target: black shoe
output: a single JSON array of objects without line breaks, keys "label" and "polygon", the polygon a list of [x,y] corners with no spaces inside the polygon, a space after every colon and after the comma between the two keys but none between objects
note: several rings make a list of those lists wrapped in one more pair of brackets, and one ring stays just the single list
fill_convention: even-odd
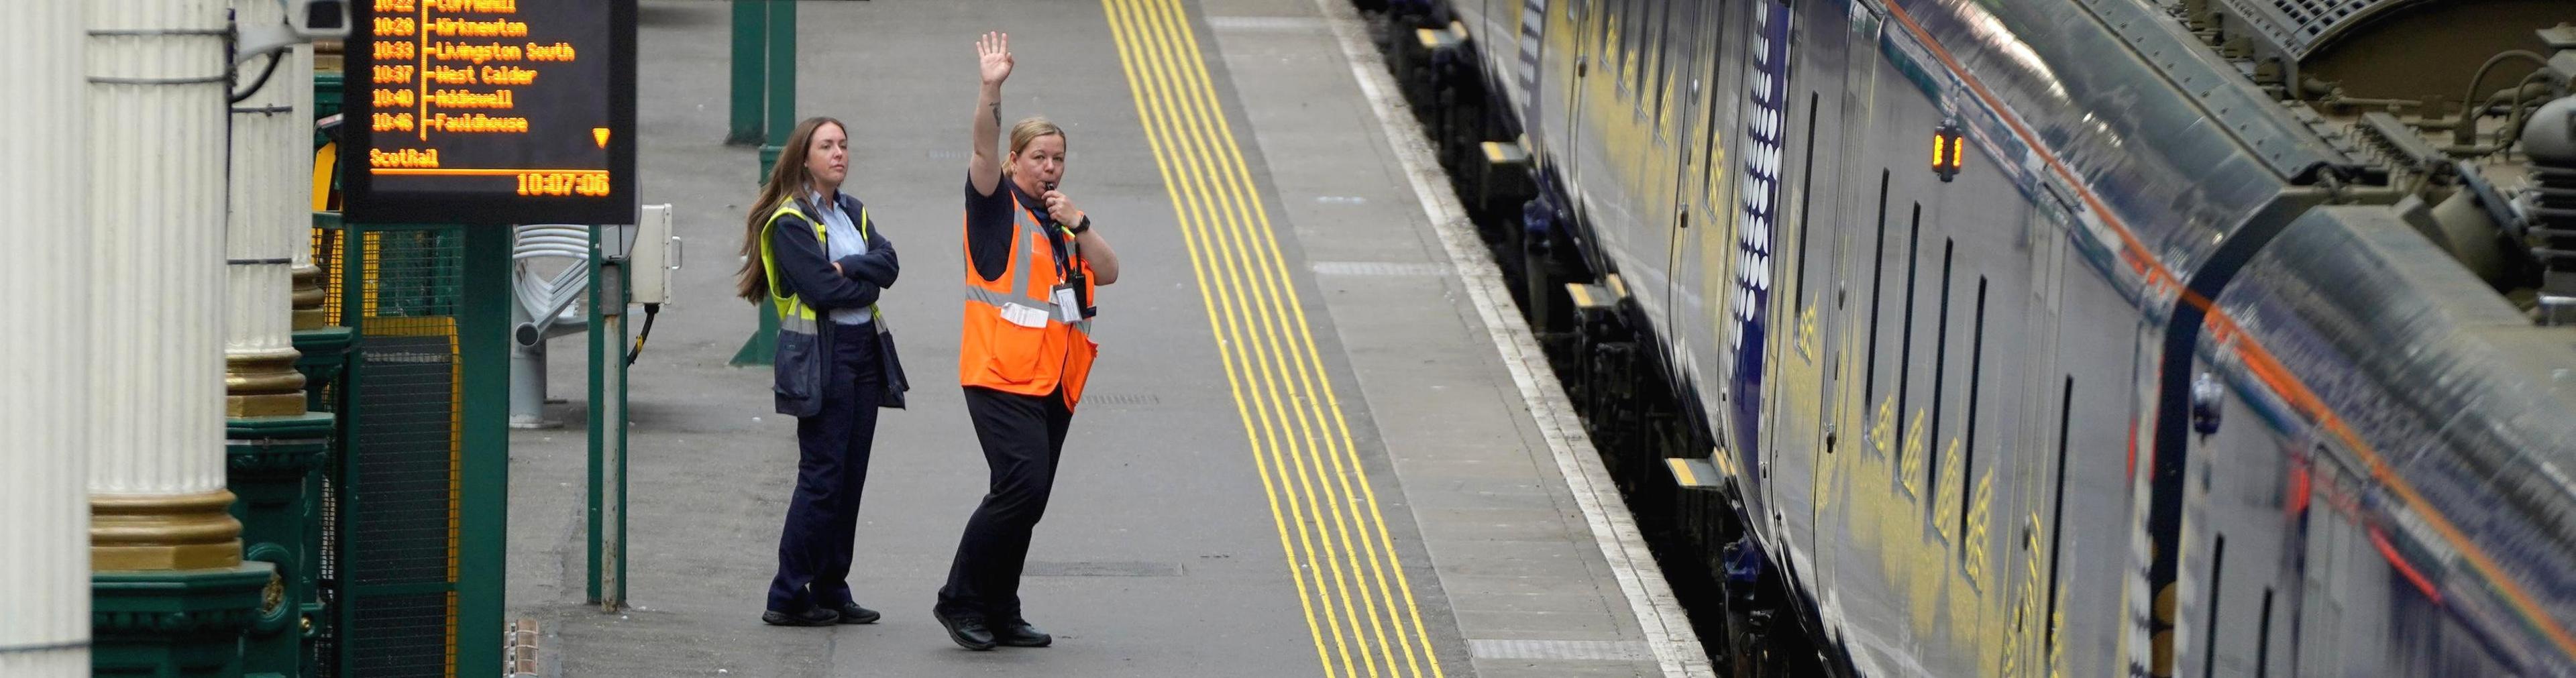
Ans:
[{"label": "black shoe", "polygon": [[767,624],[781,626],[829,626],[839,621],[839,615],[832,610],[817,607],[794,613],[790,613],[773,610],[765,611],[761,620]]},{"label": "black shoe", "polygon": [[981,618],[955,616],[934,612],[935,616],[947,631],[949,636],[956,644],[969,650],[984,651],[993,649],[996,645],[994,634],[988,629]]},{"label": "black shoe", "polygon": [[852,602],[841,605],[837,610],[839,624],[869,624],[878,621],[881,617],[880,613]]},{"label": "black shoe", "polygon": [[1024,620],[1015,619],[994,624],[991,634],[999,645],[1015,647],[1048,647],[1052,640],[1051,636],[1040,631]]}]

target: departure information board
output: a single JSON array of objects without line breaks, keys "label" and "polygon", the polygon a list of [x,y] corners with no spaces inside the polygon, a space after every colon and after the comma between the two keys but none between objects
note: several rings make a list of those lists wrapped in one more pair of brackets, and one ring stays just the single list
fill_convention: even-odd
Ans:
[{"label": "departure information board", "polygon": [[340,161],[346,220],[359,223],[525,224],[530,223],[625,224],[634,223],[635,0],[355,0],[359,14],[345,47]]}]

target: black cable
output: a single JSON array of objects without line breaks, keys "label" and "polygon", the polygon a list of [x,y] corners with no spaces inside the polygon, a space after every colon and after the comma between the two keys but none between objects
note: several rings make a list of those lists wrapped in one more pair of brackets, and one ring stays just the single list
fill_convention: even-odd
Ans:
[{"label": "black cable", "polygon": [[285,52],[270,52],[267,65],[248,89],[231,94],[227,104],[237,104],[253,95],[265,86],[283,59]]},{"label": "black cable", "polygon": [[660,304],[656,303],[647,303],[643,305],[646,315],[644,323],[626,357],[626,364],[631,367],[635,362],[653,326]]}]

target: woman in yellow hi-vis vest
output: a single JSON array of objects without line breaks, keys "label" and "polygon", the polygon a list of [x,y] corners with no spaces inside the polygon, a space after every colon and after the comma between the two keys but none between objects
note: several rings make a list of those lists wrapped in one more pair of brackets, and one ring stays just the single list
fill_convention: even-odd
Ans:
[{"label": "woman in yellow hi-vis vest", "polygon": [[1000,87],[1013,69],[1005,35],[988,32],[978,43],[982,88],[972,121],[973,148],[965,197],[964,242],[967,261],[959,368],[967,406],[990,471],[990,489],[968,522],[934,613],[957,644],[978,651],[1000,646],[1043,647],[1052,642],[1022,617],[1017,589],[1033,528],[1045,509],[1069,423],[1098,348],[1089,336],[1095,287],[1118,279],[1118,259],[1088,218],[1057,186],[1064,172],[1064,130],[1040,118],[1027,119],[1014,126],[1007,160],[998,152]]},{"label": "woman in yellow hi-vis vest", "polygon": [[834,119],[818,117],[802,121],[790,136],[746,220],[743,269],[738,273],[738,292],[745,300],[771,300],[779,317],[773,386],[777,412],[798,417],[799,473],[780,541],[778,570],[769,591],[763,621],[775,625],[809,626],[875,622],[881,615],[855,603],[847,578],[852,563],[856,517],[880,407],[901,407],[905,383],[889,329],[875,305],[882,289],[892,286],[899,271],[895,250],[874,226],[863,203],[839,189],[848,172],[847,128]]}]

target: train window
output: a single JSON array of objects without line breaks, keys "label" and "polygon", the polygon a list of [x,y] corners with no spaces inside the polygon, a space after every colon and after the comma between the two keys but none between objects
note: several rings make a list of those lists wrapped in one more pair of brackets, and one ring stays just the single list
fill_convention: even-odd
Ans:
[{"label": "train window", "polygon": [[1728,163],[1720,162],[1719,145],[1733,131],[1720,129],[1718,114],[1725,99],[1734,96],[1736,90],[1725,84],[1723,69],[1731,60],[1724,49],[1728,42],[1727,23],[1733,13],[1721,3],[1713,3],[1713,10],[1706,13],[1709,18],[1707,33],[1712,41],[1706,51],[1714,56],[1706,62],[1707,87],[1703,88],[1706,93],[1704,157],[1711,159],[1706,164],[1703,195],[1710,202],[1704,207],[1717,214],[1717,203],[1733,192],[1722,190],[1722,176]]},{"label": "train window", "polygon": [[1980,413],[1979,402],[1982,371],[1982,353],[1988,286],[1987,277],[1980,275],[1974,312],[1974,327],[1972,334],[1971,359],[1961,471],[1963,475],[1963,490],[1961,496],[1959,525],[1964,533],[1970,508],[1968,496],[1965,486],[1975,469],[1973,461],[1976,454],[1977,426]]},{"label": "train window", "polygon": [[1646,20],[1648,12],[1653,8],[1661,5],[1663,0],[1624,0],[1628,4],[1623,14],[1622,39],[1620,57],[1622,72],[1621,85],[1633,95],[1637,93],[1636,88],[1641,78],[1641,69],[1646,52],[1645,45],[1651,41]]},{"label": "train window", "polygon": [[1604,52],[1601,67],[1611,76],[1616,94],[1624,97],[1629,94],[1632,80],[1633,52],[1628,43],[1632,41],[1634,34],[1626,24],[1635,13],[1635,0],[1610,0],[1602,18],[1604,39],[1602,45]]},{"label": "train window", "polygon": [[[1933,449],[1940,449],[1943,408],[1948,399],[1945,391],[1947,331],[1950,317],[1953,266],[1955,251],[1955,240],[1946,238],[1940,281],[1940,301],[1936,323],[1935,354],[1929,426]],[[1926,461],[1926,487],[1939,489],[1940,468],[1942,460],[1940,454],[1928,454]],[[1937,521],[1937,507],[1926,501],[1927,514]],[[1963,468],[1963,485],[1961,495],[1965,497],[1965,472]]]},{"label": "train window", "polygon": [[1591,20],[1593,25],[1597,27],[1593,32],[1595,37],[1592,43],[1594,69],[1604,75],[1614,75],[1615,64],[1611,62],[1611,54],[1615,53],[1615,47],[1612,43],[1616,39],[1614,25],[1617,19],[1617,10],[1610,4],[1616,0],[1594,0],[1592,7],[1597,10]]},{"label": "train window", "polygon": [[[1903,436],[1908,430],[1909,418],[1907,414],[1910,401],[1910,380],[1911,342],[1913,338],[1916,293],[1921,259],[1920,252],[1920,202],[1913,203],[1912,226],[1906,255],[1908,272],[1905,289],[1905,301],[1899,351],[1900,364],[1896,397],[1897,403],[1896,435]],[[1899,445],[1894,459],[1901,463],[1905,450]]]},{"label": "train window", "polygon": [[[2065,378],[2061,400],[2059,428],[2060,433],[2057,445],[2056,477],[2051,520],[2048,534],[2051,542],[2049,554],[2047,607],[2048,619],[2054,619],[2058,612],[2059,585],[2057,577],[2063,541],[2062,527],[2063,523],[2071,415],[2071,402],[2074,379],[2070,373]],[[2054,638],[2056,624],[2043,624],[2046,629],[2044,636],[2044,656],[2054,656]]]},{"label": "train window", "polygon": [[1695,39],[1699,28],[1701,2],[1685,1],[1676,3],[1666,3],[1660,30],[1663,35],[1658,52],[1655,72],[1658,81],[1653,91],[1654,100],[1649,117],[1660,139],[1673,135],[1671,110],[1675,105],[1675,98],[1697,52]]},{"label": "train window", "polygon": [[1875,390],[1876,364],[1878,357],[1879,326],[1881,318],[1887,233],[1886,205],[1889,189],[1890,171],[1883,167],[1881,184],[1878,193],[1878,224],[1873,257],[1871,261],[1872,275],[1872,287],[1870,301],[1870,322],[1865,359],[1865,376],[1864,397],[1867,403],[1875,403],[1877,394]]},{"label": "train window", "polygon": [[2268,654],[2270,623],[2274,592],[2273,587],[2266,586],[2260,614],[2257,651],[2256,678],[2265,678],[2268,674]]},{"label": "train window", "polygon": [[2207,644],[2203,646],[2204,667],[2203,676],[2214,676],[2214,658],[2218,654],[2216,646],[2222,589],[2220,588],[2226,542],[2224,534],[2219,532],[2215,537],[2210,568],[2208,613],[2207,618]]},{"label": "train window", "polygon": [[1814,164],[1819,94],[1811,91],[1806,127],[1805,146],[1803,153],[1799,214],[1797,221],[1798,237],[1795,259],[1798,302],[1802,312],[1808,303],[1807,270],[1808,233],[1813,229],[1810,219],[1814,172]]},{"label": "train window", "polygon": [[[1649,2],[1638,13],[1640,21],[1637,39],[1641,41],[1639,51],[1641,62],[1639,73],[1640,85],[1639,96],[1632,107],[1639,120],[1652,120],[1659,111],[1663,88],[1662,66],[1670,40],[1664,27],[1670,22],[1670,2]],[[1665,136],[1658,128],[1653,135],[1658,140]]]}]

